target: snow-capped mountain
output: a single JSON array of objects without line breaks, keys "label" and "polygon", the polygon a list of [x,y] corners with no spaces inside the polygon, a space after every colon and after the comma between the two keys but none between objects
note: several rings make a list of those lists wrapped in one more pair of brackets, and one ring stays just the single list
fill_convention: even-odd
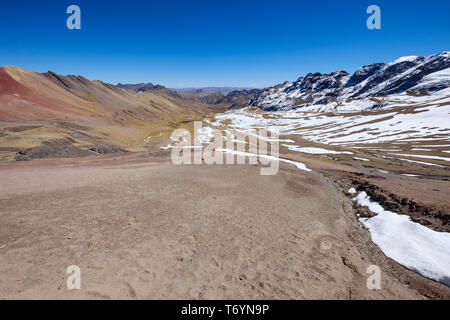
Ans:
[{"label": "snow-capped mountain", "polygon": [[249,105],[269,111],[294,109],[301,108],[310,111],[354,110],[371,109],[389,105],[392,98],[396,101],[403,99],[407,100],[412,97],[443,94],[448,97],[448,90],[443,90],[450,88],[450,52],[423,57],[413,56],[403,57],[389,63],[377,63],[364,66],[351,75],[344,71],[337,71],[329,74],[311,73],[293,82],[288,82],[262,90],[250,101]]}]

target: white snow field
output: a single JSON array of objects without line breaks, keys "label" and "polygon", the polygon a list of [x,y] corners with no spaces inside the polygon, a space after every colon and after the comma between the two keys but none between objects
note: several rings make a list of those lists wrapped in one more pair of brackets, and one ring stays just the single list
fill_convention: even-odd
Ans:
[{"label": "white snow field", "polygon": [[268,114],[252,112],[246,108],[217,115],[213,125],[221,125],[224,120],[231,120],[230,126],[242,129],[263,128],[270,130],[279,130],[280,135],[299,135],[308,140],[325,144],[350,145],[357,143],[364,143],[371,144],[396,140],[405,140],[417,139],[421,141],[432,141],[438,138],[448,139],[450,134],[450,104],[444,105],[434,105],[415,108],[414,112],[408,113],[387,109],[385,113],[371,115],[358,113],[315,113],[300,111],[272,112]]},{"label": "white snow field", "polygon": [[[360,218],[360,220],[370,231],[373,242],[378,245],[385,254],[402,265],[426,277],[450,286],[450,233],[441,232],[437,232],[412,221],[405,215],[401,215],[385,210],[377,203],[371,200],[369,196],[364,192],[360,192],[353,200],[362,206],[368,207],[369,210],[377,214],[374,218]],[[357,191],[352,187],[348,192],[353,194]]]},{"label": "white snow field", "polygon": [[[288,111],[266,112],[261,112],[246,108],[226,112],[215,116],[215,120],[208,122],[214,126],[227,126],[242,130],[265,128],[270,131],[278,131],[280,135],[280,142],[283,136],[298,136],[306,140],[320,144],[352,148],[372,149],[376,151],[397,152],[402,150],[376,147],[370,147],[371,144],[390,143],[397,147],[401,144],[410,143],[414,144],[411,154],[405,154],[403,149],[402,157],[408,156],[431,159],[428,161],[416,161],[416,163],[427,165],[437,165],[434,160],[448,162],[448,158],[441,156],[430,156],[427,152],[433,151],[446,152],[450,151],[450,88],[439,91],[439,96],[426,97],[408,97],[408,108],[398,107],[399,103],[394,107],[388,107],[372,112],[336,112],[332,113],[314,112],[306,112],[302,109]],[[347,152],[343,152],[319,148],[307,148],[297,145],[292,141],[283,145],[292,151],[314,154],[351,154]],[[413,162],[413,160],[401,158],[399,153],[398,160]],[[440,141],[438,145],[432,145],[432,141]],[[405,95],[396,95],[397,98],[402,96],[407,100]],[[425,145],[428,150],[421,150]]]}]

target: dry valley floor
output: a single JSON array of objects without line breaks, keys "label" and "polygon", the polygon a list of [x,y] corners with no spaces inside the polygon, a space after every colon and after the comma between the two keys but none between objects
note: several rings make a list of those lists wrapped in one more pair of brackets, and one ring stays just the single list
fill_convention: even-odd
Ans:
[{"label": "dry valley floor", "polygon": [[[175,166],[170,161],[169,152],[150,153],[132,153],[75,159],[43,160],[21,163],[3,162],[0,168],[0,299],[249,299],[401,299],[450,298],[450,288],[424,278],[386,258],[370,240],[369,232],[356,220],[351,200],[337,184],[317,173],[302,171],[289,164],[281,163],[281,171],[276,176],[261,176],[257,165],[205,165]],[[81,290],[68,291],[66,287],[66,268],[71,265],[80,266],[82,274]],[[382,273],[381,290],[370,290],[366,288],[367,267],[374,264],[380,266]]]}]

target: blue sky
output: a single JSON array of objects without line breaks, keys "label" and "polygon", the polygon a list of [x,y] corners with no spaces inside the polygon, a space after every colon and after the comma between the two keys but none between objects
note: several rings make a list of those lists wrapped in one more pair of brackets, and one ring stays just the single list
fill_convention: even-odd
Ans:
[{"label": "blue sky", "polygon": [[[231,86],[252,86],[261,87],[295,79],[309,72],[353,71],[365,64],[390,61],[404,55],[427,55],[450,50],[450,0],[409,1],[397,0],[286,1],[246,0],[173,1],[133,0],[122,1],[100,0],[3,0],[0,4],[0,65],[14,65],[40,72],[51,70],[60,74],[75,74],[112,83],[152,82],[171,87]],[[82,29],[70,31],[66,27],[66,8],[73,3],[79,5],[82,13]],[[368,30],[366,9],[371,3],[381,7],[382,30]]]}]

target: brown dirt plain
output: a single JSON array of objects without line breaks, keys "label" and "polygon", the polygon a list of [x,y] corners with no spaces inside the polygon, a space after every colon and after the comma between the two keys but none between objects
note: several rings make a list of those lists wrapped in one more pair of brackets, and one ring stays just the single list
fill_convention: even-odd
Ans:
[{"label": "brown dirt plain", "polygon": [[[401,299],[450,298],[449,288],[419,276],[385,257],[371,241],[368,232],[356,219],[352,202],[339,185],[324,175],[300,170],[289,164],[281,163],[279,174],[272,176],[261,176],[257,165],[195,165],[175,166],[170,161],[169,152],[119,154],[75,159],[41,160],[20,163],[0,162],[0,245],[0,299]],[[66,287],[66,267],[77,264],[81,269],[81,290],[68,291]],[[380,266],[382,273],[381,290],[370,290],[366,288],[367,267],[373,264]],[[347,166],[309,159],[307,164],[316,169],[347,173],[354,170]]]}]

